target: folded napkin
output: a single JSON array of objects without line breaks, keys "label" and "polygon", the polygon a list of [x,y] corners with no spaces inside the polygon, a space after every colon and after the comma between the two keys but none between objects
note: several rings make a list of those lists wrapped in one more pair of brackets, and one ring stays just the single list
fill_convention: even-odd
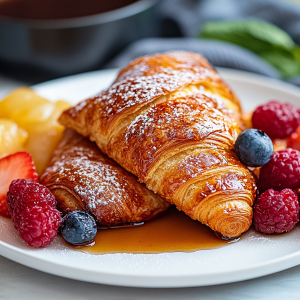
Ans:
[{"label": "folded napkin", "polygon": [[261,19],[276,25],[288,33],[296,42],[300,42],[300,3],[284,0],[165,0],[160,1],[158,9],[159,17],[164,20],[172,20],[179,28],[183,36],[190,37],[196,37],[202,25],[209,21],[247,19],[252,18]]},{"label": "folded napkin", "polygon": [[[162,31],[165,36],[176,36],[180,35],[185,37],[179,38],[154,38],[141,40],[132,44],[110,62],[106,67],[123,67],[131,60],[137,57],[154,53],[175,50],[181,50],[192,51],[201,53],[215,66],[224,67],[248,71],[276,78],[280,78],[279,72],[272,66],[255,54],[241,47],[228,43],[210,40],[202,40],[197,37],[203,24],[209,21],[230,20],[259,19],[267,21],[276,25],[287,32],[299,45],[300,41],[300,5],[286,0],[186,0],[164,0],[159,2],[157,10],[163,29]],[[289,82],[300,86],[300,77],[289,79]]]},{"label": "folded napkin", "polygon": [[106,67],[109,68],[118,68],[126,66],[130,60],[144,55],[175,50],[180,50],[191,51],[201,53],[207,58],[209,62],[215,66],[224,67],[242,70],[256,73],[276,78],[280,78],[278,71],[259,57],[251,52],[241,47],[228,43],[218,41],[195,39],[197,38],[149,38],[138,41],[132,44],[119,55],[112,60]]},{"label": "folded napkin", "polygon": [[[175,50],[182,50],[198,52],[203,54],[214,66],[232,68],[256,73],[276,78],[281,77],[278,71],[264,60],[252,52],[244,48],[225,42],[209,40],[202,40],[197,37],[203,24],[210,21],[231,20],[259,19],[267,21],[276,25],[287,32],[294,40],[296,43],[300,43],[300,5],[286,0],[186,0],[164,0],[159,2],[157,9],[158,16],[161,22],[161,31],[164,36],[185,36],[181,38],[154,38],[141,40],[134,43],[111,61],[106,67],[123,67],[131,60],[139,56],[161,52]],[[300,77],[295,77],[287,81],[300,86]]]}]

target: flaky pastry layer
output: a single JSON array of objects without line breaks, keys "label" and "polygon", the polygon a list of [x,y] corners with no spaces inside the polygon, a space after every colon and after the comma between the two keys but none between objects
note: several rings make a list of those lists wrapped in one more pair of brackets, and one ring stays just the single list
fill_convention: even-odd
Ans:
[{"label": "flaky pastry layer", "polygon": [[121,70],[117,78],[110,88],[64,112],[60,118],[61,123],[96,142],[99,148],[127,170],[136,175],[148,188],[161,196],[191,217],[207,225],[223,237],[232,238],[239,236],[250,227],[252,220],[252,211],[256,190],[254,178],[249,171],[237,158],[234,151],[234,145],[237,135],[242,131],[241,110],[239,101],[232,91],[219,76],[213,67],[199,54],[187,52],[172,52],[141,57],[133,61],[125,68]]},{"label": "flaky pastry layer", "polygon": [[64,133],[63,138],[54,154],[50,164],[40,178],[40,182],[49,188],[56,198],[59,210],[66,214],[67,213],[74,210],[82,210],[90,212],[93,215],[99,226],[106,227],[117,226],[131,223],[142,222],[153,218],[168,208],[171,205],[163,199],[146,188],[143,184],[139,183],[136,177],[126,171],[105,155],[101,153],[95,144],[68,128]]}]

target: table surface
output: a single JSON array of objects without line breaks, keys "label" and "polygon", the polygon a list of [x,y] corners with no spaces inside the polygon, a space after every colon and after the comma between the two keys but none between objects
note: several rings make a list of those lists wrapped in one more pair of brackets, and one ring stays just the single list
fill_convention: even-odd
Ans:
[{"label": "table surface", "polygon": [[[228,300],[241,299],[258,299],[262,300],[269,299],[300,299],[300,266],[295,267],[288,270],[260,278],[241,282],[223,285],[204,287],[172,289],[153,289],[131,288],[103,285],[83,282],[67,279],[37,271],[14,262],[0,256],[0,300],[13,299],[28,299],[32,300],[39,299],[56,299],[73,300],[80,299],[135,300],[147,300],[154,299],[158,300],[162,299],[166,300],[187,299],[203,299],[207,300],[216,299]],[[22,85],[27,85],[27,83],[9,78],[0,74],[0,98],[15,87]]]}]

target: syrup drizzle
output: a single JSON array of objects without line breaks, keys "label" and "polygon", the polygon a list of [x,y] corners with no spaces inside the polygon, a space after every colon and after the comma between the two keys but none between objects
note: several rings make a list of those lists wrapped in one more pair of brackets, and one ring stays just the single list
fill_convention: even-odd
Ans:
[{"label": "syrup drizzle", "polygon": [[197,221],[192,220],[182,212],[179,212],[175,207],[171,207],[165,214],[153,220],[145,222],[144,225],[119,228],[112,228],[104,230],[99,229],[95,239],[95,243],[89,246],[71,247],[74,249],[92,254],[123,253],[151,253],[174,252],[189,252],[207,249],[213,249],[230,245],[231,241],[226,241],[218,238],[210,228]]}]

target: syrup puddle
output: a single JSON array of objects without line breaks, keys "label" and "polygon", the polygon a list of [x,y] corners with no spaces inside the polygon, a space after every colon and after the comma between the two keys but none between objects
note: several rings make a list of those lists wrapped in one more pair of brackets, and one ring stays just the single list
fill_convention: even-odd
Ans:
[{"label": "syrup puddle", "polygon": [[193,220],[182,212],[179,212],[175,207],[171,207],[165,214],[153,220],[148,221],[142,225],[119,228],[99,229],[95,239],[94,244],[87,246],[72,246],[73,249],[92,254],[125,253],[151,253],[174,252],[190,252],[199,250],[220,248],[229,245],[234,241],[226,241],[218,238],[210,228],[197,221]]}]

